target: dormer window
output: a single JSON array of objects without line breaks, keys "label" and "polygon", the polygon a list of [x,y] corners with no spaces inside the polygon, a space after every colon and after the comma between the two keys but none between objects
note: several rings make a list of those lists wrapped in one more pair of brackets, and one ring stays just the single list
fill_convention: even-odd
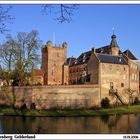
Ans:
[{"label": "dormer window", "polygon": [[83,54],[83,62],[85,62],[86,56],[86,54]]},{"label": "dormer window", "polygon": [[101,53],[103,53],[103,48],[101,48]]},{"label": "dormer window", "polygon": [[122,61],[121,57],[118,58],[119,62],[123,62]]},{"label": "dormer window", "polygon": [[75,60],[74,64],[77,64],[77,60]]}]

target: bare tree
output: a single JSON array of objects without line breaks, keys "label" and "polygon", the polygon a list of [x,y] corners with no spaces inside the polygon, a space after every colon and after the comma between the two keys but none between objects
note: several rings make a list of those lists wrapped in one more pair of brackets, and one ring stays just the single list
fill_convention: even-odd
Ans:
[{"label": "bare tree", "polygon": [[14,74],[14,78],[15,77],[19,79],[17,80],[19,85],[24,85],[26,81],[27,75],[28,77],[30,72],[31,73],[33,67],[34,67],[40,62],[40,58],[38,50],[39,49],[41,48],[41,42],[38,36],[38,32],[36,30],[32,30],[32,31],[28,33],[22,32],[18,33],[16,38],[13,38],[13,37],[9,35],[4,43],[1,45],[0,50],[0,59],[2,64],[6,66],[5,67],[7,71],[7,76],[12,70],[12,74]]},{"label": "bare tree", "polygon": [[10,80],[12,75],[11,71],[14,69],[15,55],[16,43],[14,39],[13,41],[13,39],[9,34],[6,38],[6,40],[0,47],[0,58],[1,64],[3,68],[1,77],[2,77],[3,80],[6,80],[6,84],[8,85],[10,84]]},{"label": "bare tree", "polygon": [[52,13],[52,12],[58,16],[55,18],[59,23],[67,22],[70,23],[72,20],[72,16],[75,14],[73,14],[75,10],[77,10],[79,7],[79,5],[75,4],[67,4],[53,5],[52,5],[47,4],[42,6],[43,8],[42,13],[45,14]]},{"label": "bare tree", "polygon": [[33,67],[35,67],[36,64],[40,62],[40,58],[38,52],[38,48],[39,50],[41,46],[41,42],[38,36],[38,32],[35,30],[30,31],[32,32],[26,33],[22,32],[18,33],[16,42],[17,41],[16,58],[17,59],[16,62],[15,66],[17,73],[18,71],[19,81],[19,85],[24,85],[25,83],[26,77],[26,73],[27,73],[31,72]]},{"label": "bare tree", "polygon": [[0,59],[3,65],[5,65],[7,71],[10,72],[11,71],[13,67],[13,63],[15,62],[15,55],[16,43],[14,39],[9,35],[6,37],[6,41],[1,45],[0,50]]},{"label": "bare tree", "polygon": [[1,5],[0,6],[0,33],[4,33],[4,32],[8,31],[7,25],[8,23],[12,23],[14,19],[14,17],[9,14],[10,9],[11,11],[12,6],[7,6],[9,7]]},{"label": "bare tree", "polygon": [[129,88],[127,90],[126,88],[126,93],[127,93],[129,97],[129,101],[128,105],[130,106],[133,102],[133,97],[134,99],[133,95],[136,91],[137,90],[133,90]]}]

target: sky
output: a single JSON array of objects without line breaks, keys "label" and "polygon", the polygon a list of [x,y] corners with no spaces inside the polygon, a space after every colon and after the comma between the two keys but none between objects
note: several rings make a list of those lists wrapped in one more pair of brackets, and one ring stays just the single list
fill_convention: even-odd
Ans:
[{"label": "sky", "polygon": [[[29,32],[34,29],[38,30],[39,36],[43,43],[45,45],[48,40],[52,40],[57,46],[65,42],[69,43],[68,44],[67,58],[72,56],[77,57],[83,52],[91,50],[93,47],[97,48],[105,46],[110,44],[111,40],[111,36],[113,32],[112,28],[114,28],[115,35],[117,36],[117,42],[123,52],[127,49],[131,50],[134,55],[140,60],[140,5],[111,5],[113,4],[107,5],[96,5],[98,4],[79,5],[79,7],[74,13],[73,19],[71,23],[59,23],[54,19],[58,16],[54,14],[44,15],[42,13],[42,5],[23,5],[14,5],[10,12],[15,18],[12,24],[8,24],[8,28],[11,30],[7,33],[14,35],[15,37],[17,32]],[[6,35],[0,35],[0,44],[4,41]],[[55,41],[54,38],[54,33],[55,35]],[[39,51],[40,54],[40,50]]]}]

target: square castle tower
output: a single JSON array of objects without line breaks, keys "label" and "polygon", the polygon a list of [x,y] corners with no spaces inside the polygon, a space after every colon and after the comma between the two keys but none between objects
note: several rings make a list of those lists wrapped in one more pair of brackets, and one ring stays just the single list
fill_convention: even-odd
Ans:
[{"label": "square castle tower", "polygon": [[65,42],[60,46],[54,46],[52,42],[50,41],[48,41],[46,45],[42,48],[42,69],[44,73],[44,85],[64,85],[68,84],[68,70],[69,72],[68,65],[66,64],[67,58],[67,43]]}]

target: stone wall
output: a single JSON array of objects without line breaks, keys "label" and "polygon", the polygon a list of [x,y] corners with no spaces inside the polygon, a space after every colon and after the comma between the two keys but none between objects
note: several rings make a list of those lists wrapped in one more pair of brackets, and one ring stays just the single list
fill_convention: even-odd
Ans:
[{"label": "stone wall", "polygon": [[89,108],[100,105],[99,93],[99,89],[98,85],[68,85],[64,86],[45,86],[19,87],[1,87],[0,92],[0,105],[14,105],[19,108],[25,104],[26,104],[27,108],[30,108],[33,104],[36,108],[37,109],[45,109],[64,108]]}]

